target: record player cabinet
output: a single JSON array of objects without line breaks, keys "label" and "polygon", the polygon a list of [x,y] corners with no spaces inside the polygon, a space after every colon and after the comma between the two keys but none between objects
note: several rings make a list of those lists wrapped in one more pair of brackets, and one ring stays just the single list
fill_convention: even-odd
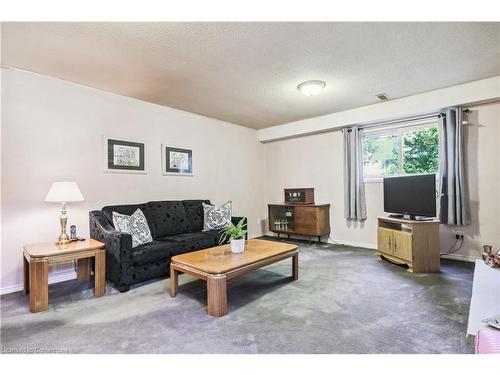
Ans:
[{"label": "record player cabinet", "polygon": [[318,237],[318,242],[322,242],[320,237],[330,235],[330,220],[329,216],[330,204],[300,204],[294,203],[292,204],[268,204],[269,230],[280,237],[282,234],[288,237],[291,235],[305,236],[309,237],[310,242],[312,237]]}]

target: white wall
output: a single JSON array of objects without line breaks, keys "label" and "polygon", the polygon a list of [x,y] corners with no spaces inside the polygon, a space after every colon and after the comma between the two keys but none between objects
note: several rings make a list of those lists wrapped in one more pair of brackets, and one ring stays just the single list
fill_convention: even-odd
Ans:
[{"label": "white wall", "polygon": [[[73,180],[77,182],[85,198],[85,202],[68,205],[69,225],[76,224],[80,236],[88,236],[88,211],[112,204],[145,202],[151,200],[168,200],[196,198],[208,198],[216,205],[232,199],[234,215],[248,215],[250,235],[259,235],[261,230],[256,219],[265,217],[263,172],[264,160],[264,146],[258,142],[255,130],[101,91],[45,76],[11,69],[2,69],[2,192],[1,287],[4,292],[22,283],[22,245],[28,243],[56,240],[59,228],[59,205],[43,202],[52,181]],[[103,173],[103,136],[141,140],[146,143],[147,175]],[[161,142],[193,149],[195,177],[161,176]]]},{"label": "white wall", "polygon": [[[331,203],[331,238],[337,241],[371,247],[376,247],[376,217],[383,214],[383,194],[381,182],[366,183],[366,192],[368,219],[361,223],[346,222],[343,218],[343,176],[342,135],[340,131],[335,131],[272,142],[265,144],[266,162],[266,189],[268,202],[281,202],[284,187],[314,187],[316,203]],[[470,117],[472,126],[468,127],[468,158],[469,184],[473,222],[470,226],[458,228],[466,234],[464,245],[458,253],[462,255],[478,255],[483,244],[492,244],[498,248],[500,243],[500,152],[498,147],[500,138],[500,103],[471,107]],[[454,228],[441,225],[441,245],[442,251],[448,250],[455,240]]]}]

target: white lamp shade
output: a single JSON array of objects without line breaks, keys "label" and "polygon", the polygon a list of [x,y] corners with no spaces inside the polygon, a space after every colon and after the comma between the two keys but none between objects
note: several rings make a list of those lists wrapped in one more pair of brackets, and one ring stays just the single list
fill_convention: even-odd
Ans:
[{"label": "white lamp shade", "polygon": [[62,181],[64,182],[54,182],[51,187],[45,198],[45,202],[75,202],[84,200],[83,196],[76,182]]}]

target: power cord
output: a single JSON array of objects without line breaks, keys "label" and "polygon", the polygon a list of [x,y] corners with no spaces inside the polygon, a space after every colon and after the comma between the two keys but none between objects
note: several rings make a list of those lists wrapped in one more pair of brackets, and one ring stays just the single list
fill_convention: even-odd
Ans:
[{"label": "power cord", "polygon": [[461,249],[464,243],[464,238],[463,236],[460,240],[460,245],[455,249],[453,249],[456,245],[459,240],[460,239],[456,239],[455,241],[449,249],[444,253],[440,254],[440,256],[446,255],[450,255],[456,252]]}]

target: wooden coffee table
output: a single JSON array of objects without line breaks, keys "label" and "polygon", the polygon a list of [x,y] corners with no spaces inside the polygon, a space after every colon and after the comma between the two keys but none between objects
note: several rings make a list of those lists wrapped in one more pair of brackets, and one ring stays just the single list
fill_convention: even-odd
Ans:
[{"label": "wooden coffee table", "polygon": [[206,281],[207,285],[208,315],[219,317],[227,315],[227,281],[273,263],[292,257],[292,275],[294,280],[298,280],[298,253],[297,246],[287,243],[252,239],[245,241],[245,252],[237,254],[231,253],[229,244],[175,256],[171,259],[170,272],[170,296],[175,298],[178,287],[178,273],[181,272]]}]

